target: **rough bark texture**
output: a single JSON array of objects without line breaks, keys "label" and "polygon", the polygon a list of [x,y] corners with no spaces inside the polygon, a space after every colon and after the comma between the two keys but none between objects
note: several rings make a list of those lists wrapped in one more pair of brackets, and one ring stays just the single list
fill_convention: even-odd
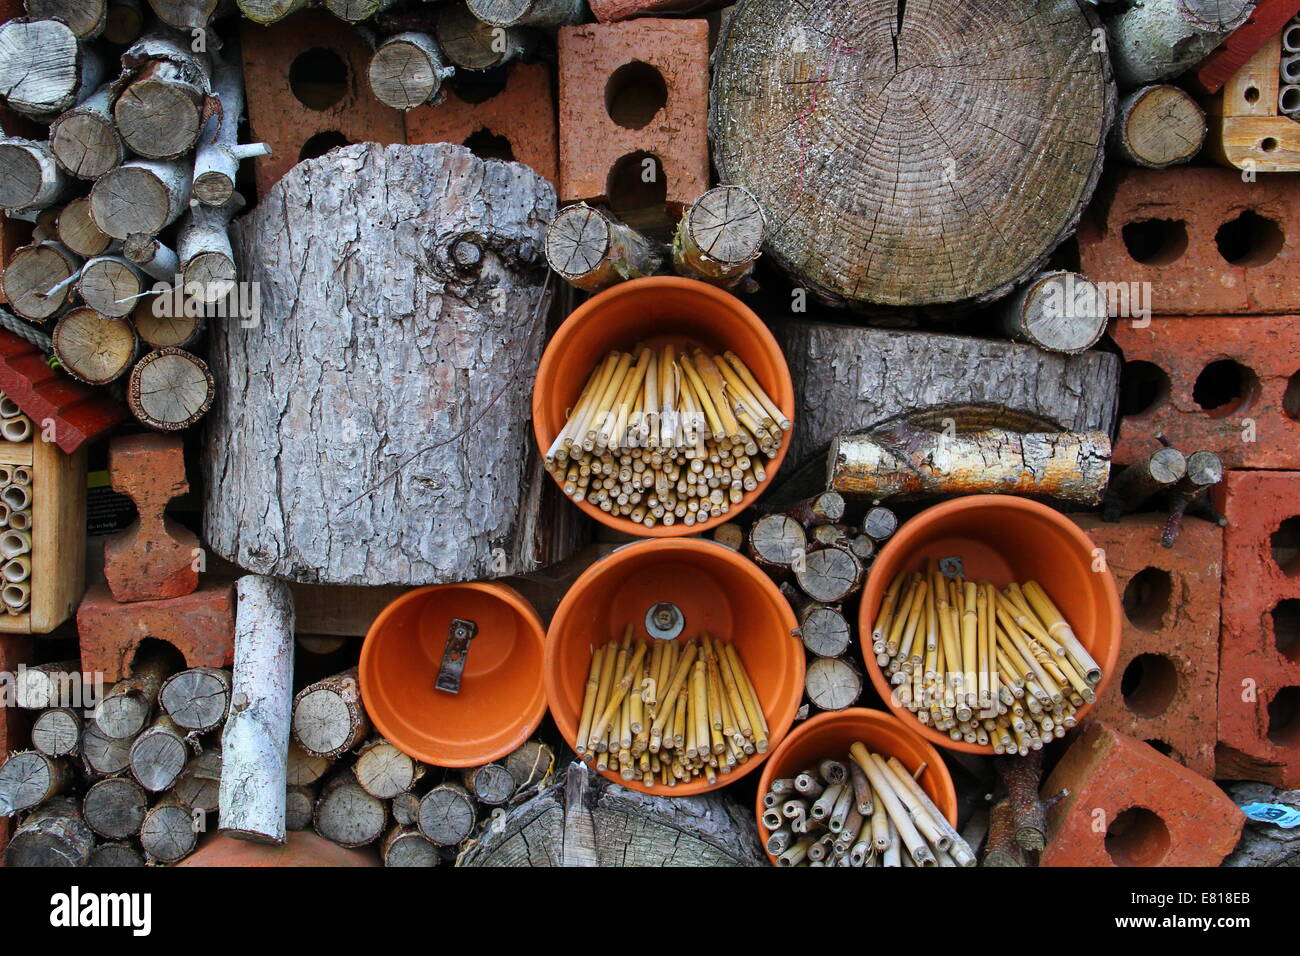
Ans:
[{"label": "rough bark texture", "polygon": [[12,867],[85,866],[94,846],[94,834],[82,818],[75,802],[69,798],[59,798],[30,815],[16,831],[5,850],[5,865]]},{"label": "rough bark texture", "polygon": [[237,609],[231,706],[222,735],[223,763],[220,794],[220,816],[222,833],[242,839],[281,844],[285,841],[284,814],[292,692],[294,609],[291,595],[285,583],[250,574],[236,582]]},{"label": "rough bark texture", "polygon": [[995,300],[1041,266],[1053,249],[1072,233],[1099,177],[1115,96],[1104,46],[1094,43],[1095,16],[1082,0],[945,0],[908,4],[892,0],[750,0],[739,4],[723,27],[714,56],[710,125],[720,180],[749,188],[770,216],[767,251],[803,285],[831,303],[852,306],[914,306]]},{"label": "rough bark texture", "polygon": [[1171,79],[1194,66],[1245,22],[1257,4],[1257,0],[1141,0],[1109,22],[1109,42],[1117,79],[1125,87]]},{"label": "rough bark texture", "polygon": [[507,811],[487,826],[457,864],[465,866],[762,866],[752,812],[719,793],[673,799],[640,794],[604,781],[576,762],[562,779],[533,798]]},{"label": "rough bark texture", "polygon": [[863,431],[903,413],[963,405],[983,405],[1041,417],[1064,430],[1111,430],[1117,412],[1120,364],[1115,355],[1093,352],[1075,356],[1051,354],[1030,346],[998,341],[905,331],[842,326],[811,322],[786,322],[779,331],[798,397],[789,462],[796,463],[825,449],[837,435]]},{"label": "rough bark texture", "polygon": [[525,573],[570,555],[581,523],[541,469],[528,428],[532,373],[541,355],[546,291],[541,255],[544,226],[555,209],[553,187],[521,164],[479,159],[462,147],[440,144],[409,147],[364,144],[297,165],[235,229],[241,276],[262,289],[262,319],[254,329],[225,321],[212,329],[212,369],[222,384],[209,424],[205,536],[214,550],[243,567],[303,582],[342,584],[428,584]]}]

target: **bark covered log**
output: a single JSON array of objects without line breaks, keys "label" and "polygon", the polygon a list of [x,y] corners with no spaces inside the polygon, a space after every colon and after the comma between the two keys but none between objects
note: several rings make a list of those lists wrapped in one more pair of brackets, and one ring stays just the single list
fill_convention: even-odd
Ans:
[{"label": "bark covered log", "polygon": [[720,186],[708,191],[687,208],[676,230],[673,245],[674,266],[680,275],[693,277],[727,289],[742,286],[760,255],[765,237],[765,225],[762,211],[753,195],[740,186]]},{"label": "bark covered log", "polygon": [[212,64],[208,56],[183,46],[179,36],[156,34],[137,41],[122,57],[123,65],[130,72],[120,83],[120,91],[113,104],[113,115],[120,135],[127,146],[136,153],[150,159],[173,160],[190,151],[197,142],[208,112],[208,100],[212,92]]},{"label": "bark covered log", "polygon": [[343,771],[326,782],[316,803],[313,819],[315,829],[318,834],[344,847],[354,848],[372,843],[383,835],[387,820],[387,808],[383,802],[367,793],[348,772]]},{"label": "bark covered log", "polygon": [[370,60],[367,72],[370,88],[379,101],[395,109],[410,110],[430,102],[439,103],[443,82],[454,74],[455,68],[446,64],[434,38],[428,34],[408,31],[390,37],[377,47]]},{"label": "bark covered log", "polygon": [[225,719],[229,702],[231,683],[231,671],[223,668],[200,667],[179,671],[164,682],[160,690],[159,703],[177,725],[186,731],[205,732],[218,728]]},{"label": "bark covered log", "polygon": [[103,733],[112,738],[121,740],[135,737],[144,729],[153,713],[162,683],[174,670],[170,659],[165,653],[148,653],[140,655],[133,664],[130,675],[114,684],[97,706],[93,718],[95,723]]},{"label": "bark covered log", "polygon": [[477,817],[474,801],[461,785],[454,783],[445,783],[434,787],[421,798],[416,822],[421,833],[436,845],[446,847],[459,845],[472,834]]},{"label": "bark covered log", "polygon": [[433,867],[440,864],[441,859],[437,846],[412,827],[397,825],[386,835],[382,847],[382,857],[386,867]]},{"label": "bark covered log", "polygon": [[947,335],[802,322],[785,322],[779,332],[793,378],[797,403],[789,461],[795,464],[822,451],[839,435],[864,431],[905,413],[965,405],[985,406],[1041,417],[1062,430],[1110,432],[1118,409],[1120,363],[1116,356],[1094,351],[1075,356],[1046,353],[1030,345]]},{"label": "bark covered log", "polygon": [[115,91],[110,84],[105,84],[82,102],[59,116],[50,126],[50,148],[59,167],[69,174],[82,179],[95,180],[126,160],[128,153],[119,133],[111,111]]},{"label": "bark covered log", "polygon": [[82,806],[83,819],[99,835],[109,840],[125,840],[136,836],[140,831],[148,806],[148,795],[136,781],[125,777],[111,777],[96,782],[86,792]]},{"label": "bark covered log", "polygon": [[912,306],[994,301],[1040,268],[1054,248],[1074,230],[1100,176],[1104,139],[1116,107],[1108,57],[1093,35],[1100,24],[1087,5],[1071,0],[936,0],[928,5],[887,0],[776,0],[738,5],[723,26],[714,56],[710,125],[720,180],[749,188],[769,217],[768,253],[802,285],[831,303],[852,306]]},{"label": "bark covered log", "polygon": [[541,468],[528,427],[532,371],[540,357],[546,289],[540,249],[555,200],[551,186],[525,166],[475,157],[465,148],[443,144],[407,147],[364,143],[295,166],[235,229],[241,279],[261,284],[261,321],[252,329],[225,322],[212,329],[210,355],[215,376],[223,382],[208,427],[205,538],[216,552],[247,568],[311,584],[426,584],[526,573],[570,555],[581,524]]},{"label": "bark covered log", "polygon": [[816,707],[824,711],[841,711],[855,703],[862,691],[862,676],[855,668],[845,660],[833,658],[820,658],[809,664],[805,677],[805,691],[810,702]]},{"label": "bark covered log", "polygon": [[140,842],[148,859],[168,864],[177,862],[190,854],[196,847],[198,834],[194,821],[194,811],[180,802],[174,795],[167,794],[146,813],[141,825]]},{"label": "bark covered log", "polygon": [[303,688],[295,697],[293,703],[292,730],[293,738],[307,753],[331,759],[336,758],[358,746],[369,733],[371,725],[362,703],[357,668],[329,677]]},{"label": "bark covered log", "polygon": [[580,203],[561,209],[548,226],[545,245],[546,256],[552,269],[568,283],[586,292],[597,292],[623,281],[653,275],[661,269],[665,256],[660,246],[602,210]]},{"label": "bark covered log", "polygon": [[46,208],[61,200],[67,188],[67,181],[49,144],[41,141],[16,138],[0,138],[0,208],[17,212]]},{"label": "bark covered log", "polygon": [[270,147],[263,143],[242,144],[238,142],[240,122],[245,106],[243,90],[242,61],[237,44],[230,44],[216,60],[213,79],[214,91],[221,109],[208,118],[200,136],[195,156],[192,191],[194,198],[207,205],[223,206],[234,193],[238,164],[245,159],[270,154]]},{"label": "bark covered log", "polygon": [[142,867],[146,865],[142,855],[135,847],[128,843],[113,842],[100,844],[92,851],[86,864],[89,867],[119,868],[126,867]]},{"label": "bark covered log", "polygon": [[92,721],[86,724],[80,744],[80,753],[83,766],[88,777],[103,777],[121,772],[128,766],[130,749],[133,738],[113,738],[104,733],[97,724]]},{"label": "bark covered log", "polygon": [[94,845],[94,834],[84,821],[74,799],[60,797],[28,816],[17,829],[4,851],[5,866],[18,867],[86,866]]},{"label": "bark covered log", "polygon": [[192,809],[207,812],[216,812],[219,807],[219,796],[222,762],[221,750],[215,748],[207,750],[189,761],[174,788],[175,795],[183,803]]},{"label": "bark covered log", "polygon": [[486,827],[460,860],[461,866],[762,866],[752,810],[738,805],[722,792],[679,798],[644,795],[608,783],[576,762],[558,782],[508,811]]},{"label": "bark covered log", "polygon": [[147,790],[156,793],[171,789],[184,771],[191,755],[182,731],[170,717],[164,715],[158,718],[152,726],[141,733],[133,742],[129,758],[132,775]]},{"label": "bark covered log", "polygon": [[37,322],[47,319],[59,312],[68,298],[69,285],[81,268],[81,260],[57,242],[45,241],[21,247],[12,253],[0,278],[5,297],[13,311],[25,319]]},{"label": "bark covered log", "polygon": [[1053,271],[1037,277],[1002,305],[1003,326],[1012,338],[1049,351],[1073,354],[1085,351],[1095,345],[1105,331],[1108,318],[1108,303],[1100,288],[1084,276],[1073,272]]},{"label": "bark covered log", "polygon": [[60,20],[19,18],[0,25],[0,95],[11,109],[34,118],[47,120],[73,106],[97,87],[103,77],[104,63],[92,48],[80,46],[75,32]]},{"label": "bark covered log", "polygon": [[360,751],[353,769],[358,783],[368,793],[381,800],[391,799],[412,789],[425,772],[425,767],[384,739],[375,738],[366,743]]},{"label": "bark covered log", "polygon": [[468,9],[478,19],[491,25],[503,27],[525,26],[540,27],[556,27],[568,24],[581,23],[586,13],[586,0],[467,0]]},{"label": "bark covered log", "polygon": [[93,385],[103,385],[118,379],[130,369],[138,351],[138,338],[130,323],[108,317],[90,308],[76,308],[62,316],[55,327],[53,337],[53,350],[67,374],[80,381]]},{"label": "bark covered log", "polygon": [[1171,79],[1193,67],[1245,22],[1256,5],[1257,0],[1144,0],[1123,11],[1109,22],[1109,44],[1117,80],[1124,88]]},{"label": "bark covered log", "polygon": [[20,751],[9,754],[0,768],[0,817],[8,816],[40,805],[68,789],[72,785],[73,775],[70,764],[60,758],[53,758],[36,751]]},{"label": "bark covered log", "polygon": [[191,186],[192,166],[183,162],[145,159],[133,159],[111,169],[97,180],[90,194],[92,214],[98,226],[107,234],[119,240],[135,234],[155,235],[178,218],[188,206]]},{"label": "bark covered log", "polygon": [[502,66],[525,55],[532,47],[532,36],[520,28],[491,26],[473,15],[462,0],[441,4],[436,13],[435,34],[440,48],[448,60],[461,69],[480,71]]},{"label": "bark covered log", "polygon": [[137,420],[159,431],[177,431],[191,426],[206,414],[214,401],[215,383],[209,368],[200,358],[182,349],[169,347],[155,350],[139,360],[132,369],[127,388],[127,404]]},{"label": "bark covered log", "polygon": [[78,711],[68,708],[56,708],[43,711],[32,723],[31,738],[33,748],[47,756],[54,757],[73,755],[77,752],[82,732],[83,722],[81,715]]},{"label": "bark covered log", "polygon": [[220,831],[230,836],[255,842],[282,844],[285,840],[284,817],[292,694],[294,607],[288,585],[262,576],[249,575],[239,579],[236,585],[237,608],[233,674],[230,711],[222,735],[222,766],[220,796]]}]

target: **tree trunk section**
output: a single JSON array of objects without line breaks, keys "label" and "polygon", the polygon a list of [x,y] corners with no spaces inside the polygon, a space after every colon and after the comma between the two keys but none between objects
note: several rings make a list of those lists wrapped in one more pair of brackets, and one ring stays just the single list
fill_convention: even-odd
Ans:
[{"label": "tree trunk section", "polygon": [[122,57],[124,68],[133,71],[118,84],[120,91],[114,102],[113,113],[119,134],[128,148],[147,159],[175,160],[191,151],[196,144],[205,121],[209,97],[212,91],[212,65],[206,53],[197,53],[168,36],[154,35],[138,41]]},{"label": "tree trunk section", "polygon": [[1189,94],[1177,86],[1160,84],[1145,86],[1129,94],[1120,103],[1117,120],[1110,137],[1110,146],[1117,154],[1134,165],[1157,169],[1188,162],[1201,151],[1207,132],[1205,112]]},{"label": "tree trunk section", "polygon": [[436,867],[442,862],[437,846],[412,827],[399,825],[390,830],[384,840],[382,847],[382,857],[385,867]]},{"label": "tree trunk section", "polygon": [[63,759],[50,757],[35,751],[18,751],[10,754],[0,767],[0,817],[7,816],[38,806],[68,789],[73,784],[73,774],[70,765]]},{"label": "tree trunk section", "polygon": [[142,0],[108,0],[108,17],[103,36],[107,42],[120,46],[128,46],[140,37],[145,24],[145,10]]},{"label": "tree trunk section", "polygon": [[1032,281],[1001,306],[1004,327],[1010,337],[1052,352],[1076,354],[1091,348],[1104,334],[1109,316],[1107,298],[1097,285],[1078,273],[1057,271],[1043,274]]},{"label": "tree trunk section", "polygon": [[797,282],[830,303],[850,307],[911,306],[992,302],[1038,270],[1059,243],[1072,234],[1096,186],[1115,104],[1108,57],[1093,41],[1099,21],[1087,6],[1072,0],[935,0],[927,5],[886,0],[775,0],[738,5],[722,28],[714,55],[710,124],[719,179],[749,189],[769,216],[768,252]]},{"label": "tree trunk section", "polygon": [[220,796],[220,827],[226,835],[255,842],[281,844],[285,842],[284,815],[292,694],[294,607],[288,585],[262,576],[251,575],[240,578],[236,584],[237,613],[230,711],[222,735],[222,766]]},{"label": "tree trunk section", "polygon": [[799,618],[802,641],[809,652],[819,657],[839,657],[847,651],[851,640],[851,628],[840,607],[810,601],[800,609]]},{"label": "tree trunk section", "polygon": [[207,751],[189,761],[175,786],[174,792],[177,798],[189,808],[207,813],[216,812],[219,808],[219,796],[222,765],[222,755],[219,749],[214,748]]},{"label": "tree trunk section", "polygon": [[219,728],[225,719],[229,703],[232,675],[228,669],[201,667],[181,671],[166,679],[160,690],[159,703],[177,725],[186,731],[204,733]]},{"label": "tree trunk section", "polygon": [[498,806],[507,802],[517,789],[515,780],[505,766],[493,763],[463,771],[463,779],[467,790],[481,803],[488,806]]},{"label": "tree trunk section", "polygon": [[62,208],[56,221],[56,230],[59,241],[70,251],[78,256],[91,257],[101,255],[108,251],[114,241],[99,229],[91,216],[88,198],[83,196],[73,200]]},{"label": "tree trunk section", "polygon": [[369,18],[393,5],[396,0],[323,0],[323,5],[332,13],[339,18],[351,23],[356,23]]},{"label": "tree trunk section", "polygon": [[206,26],[218,11],[220,0],[149,0],[151,8],[163,22],[176,29],[187,30]]},{"label": "tree trunk section", "polygon": [[95,39],[102,33],[106,25],[108,8],[107,0],[25,0],[24,6],[29,16],[35,19],[59,19],[65,23],[79,40],[86,41]]},{"label": "tree trunk section", "polygon": [[417,819],[418,828],[423,835],[436,845],[444,847],[456,846],[468,839],[473,832],[476,820],[476,811],[473,799],[463,787],[455,783],[445,783],[433,788],[421,799]]},{"label": "tree trunk section", "polygon": [[1148,500],[1160,491],[1173,487],[1186,476],[1187,459],[1178,449],[1171,447],[1161,447],[1146,458],[1128,466],[1111,481],[1105,491],[1105,500],[1101,511],[1106,521],[1118,521],[1123,514],[1136,511]]},{"label": "tree trunk section", "polygon": [[103,62],[91,47],[82,47],[72,29],[61,21],[19,18],[0,25],[0,95],[12,110],[45,122],[72,106],[98,86],[103,75]]},{"label": "tree trunk section", "polygon": [[302,689],[294,698],[292,728],[294,740],[308,753],[331,759],[336,758],[358,746],[370,732],[371,725],[362,703],[357,668],[322,680]]},{"label": "tree trunk section", "polygon": [[808,554],[795,572],[796,580],[803,592],[815,601],[826,604],[838,604],[858,592],[863,582],[865,571],[863,564],[852,551],[847,548],[836,545],[817,549]]},{"label": "tree trunk section", "polygon": [[353,769],[358,783],[367,793],[381,800],[391,799],[412,789],[425,772],[424,766],[382,738],[377,738],[366,743],[360,751]]},{"label": "tree trunk section", "polygon": [[82,731],[83,722],[80,713],[68,708],[58,708],[43,711],[32,724],[31,739],[33,748],[49,757],[71,756],[77,752]]},{"label": "tree trunk section", "polygon": [[92,778],[109,776],[125,770],[129,763],[130,748],[133,741],[131,737],[121,739],[107,736],[94,721],[87,723],[80,744],[80,753],[83,766],[88,777]]},{"label": "tree trunk section", "polygon": [[148,796],[143,788],[134,780],[123,777],[111,777],[94,783],[86,792],[82,806],[82,815],[88,825],[98,834],[108,840],[127,840],[139,834],[148,806]]},{"label": "tree trunk section", "polygon": [[482,71],[502,66],[524,55],[531,47],[529,36],[521,30],[492,26],[476,18],[462,2],[442,3],[436,14],[435,34],[443,55],[456,66],[467,70]]},{"label": "tree trunk section", "polygon": [[188,206],[190,196],[192,167],[182,162],[146,159],[132,159],[111,169],[97,180],[90,194],[92,215],[102,231],[118,240],[135,234],[154,236],[175,221]]},{"label": "tree trunk section", "polygon": [[268,25],[274,23],[307,6],[308,0],[237,0],[238,6],[245,18],[262,25]]},{"label": "tree trunk section", "polygon": [[155,653],[140,656],[134,663],[130,675],[114,684],[97,706],[93,719],[103,733],[112,738],[121,740],[135,737],[144,729],[153,713],[162,683],[172,672],[172,666],[166,654]]},{"label": "tree trunk section", "polygon": [[105,84],[83,102],[60,115],[50,126],[50,148],[59,167],[69,174],[81,179],[95,180],[126,160],[128,152],[117,129],[110,109],[116,91],[110,84]]},{"label": "tree trunk section", "polygon": [[287,762],[288,766],[288,783],[292,786],[307,786],[315,784],[326,774],[333,763],[333,759],[309,753],[294,740],[290,739]]},{"label": "tree trunk section", "polygon": [[673,246],[673,260],[678,273],[728,289],[736,288],[744,282],[761,253],[765,237],[765,226],[762,210],[750,191],[738,186],[720,186],[706,192],[686,210],[676,230]]},{"label": "tree trunk section", "polygon": [[561,209],[548,226],[545,247],[546,255],[551,268],[568,283],[581,290],[594,293],[624,281],[656,274],[663,267],[664,255],[660,246],[605,212],[582,202]]},{"label": "tree trunk section", "polygon": [[11,867],[79,867],[87,865],[95,842],[94,835],[83,819],[75,801],[70,798],[58,798],[30,815],[17,829],[5,850],[4,857],[5,865]]},{"label": "tree trunk section", "polygon": [[109,255],[93,257],[85,262],[77,282],[77,290],[86,306],[111,319],[120,319],[130,314],[137,303],[137,298],[146,286],[145,276],[136,266],[120,256]]},{"label": "tree trunk section", "polygon": [[62,172],[48,143],[16,138],[0,138],[0,208],[17,212],[47,208],[57,202],[67,190],[68,181]]},{"label": "tree trunk section", "polygon": [[239,163],[245,159],[269,154],[270,148],[265,143],[243,144],[238,143],[240,122],[245,106],[241,57],[238,45],[231,43],[224,50],[214,69],[213,87],[222,109],[208,118],[201,134],[195,156],[192,190],[194,198],[209,206],[221,206],[228,202],[234,193]]},{"label": "tree trunk section", "polygon": [[798,464],[826,449],[837,436],[866,431],[888,420],[921,411],[970,406],[1040,417],[1063,431],[1111,431],[1118,409],[1120,361],[1114,355],[1092,351],[1075,357],[1048,353],[1028,345],[948,335],[791,321],[781,324],[779,335],[792,372],[797,403],[789,461]]},{"label": "tree trunk section", "polygon": [[92,851],[86,864],[89,867],[117,868],[130,867],[145,867],[144,857],[130,843],[105,843],[99,845]]},{"label": "tree trunk section", "polygon": [[461,866],[762,866],[752,810],[735,803],[721,791],[698,796],[673,798],[640,794],[606,782],[576,762],[559,781],[532,798],[512,808],[486,828],[459,861]]},{"label": "tree trunk section", "polygon": [[516,794],[520,791],[537,785],[554,773],[556,757],[554,750],[548,745],[540,741],[528,741],[506,757],[504,763],[516,786]]},{"label": "tree trunk section", "polygon": [[384,803],[367,793],[350,774],[345,771],[327,781],[316,803],[313,819],[316,833],[342,846],[352,848],[368,845],[381,837],[387,822],[387,809]]},{"label": "tree trunk section", "polygon": [[148,859],[165,864],[175,863],[187,856],[196,848],[198,835],[194,823],[193,812],[170,794],[165,796],[147,812],[141,826],[140,841]]},{"label": "tree trunk section", "polygon": [[82,262],[59,243],[47,241],[21,247],[12,253],[0,278],[4,295],[13,311],[23,318],[36,322],[44,321],[59,312],[67,300],[70,281],[79,271]]},{"label": "tree trunk section", "polygon": [[529,428],[531,380],[543,343],[547,280],[540,253],[545,223],[554,211],[554,191],[541,177],[521,165],[481,160],[462,147],[445,144],[384,147],[368,143],[339,150],[293,168],[235,229],[241,279],[261,284],[262,318],[252,329],[227,321],[212,328],[210,355],[216,377],[223,382],[209,427],[205,539],[216,552],[244,567],[306,583],[415,585],[526,573],[569,556],[583,524],[542,469]]},{"label": "tree trunk section", "polygon": [[586,3],[582,0],[467,0],[468,9],[476,18],[490,25],[504,27],[529,26],[542,28],[555,27],[583,22],[586,12]]},{"label": "tree trunk section", "polygon": [[845,660],[830,658],[819,658],[808,665],[805,677],[805,690],[810,702],[822,711],[838,711],[846,709],[856,702],[862,691],[862,678],[856,669]]},{"label": "tree trunk section", "polygon": [[306,786],[291,786],[287,788],[286,799],[285,823],[287,831],[297,831],[309,829],[312,825],[314,809],[317,797],[313,788]]}]

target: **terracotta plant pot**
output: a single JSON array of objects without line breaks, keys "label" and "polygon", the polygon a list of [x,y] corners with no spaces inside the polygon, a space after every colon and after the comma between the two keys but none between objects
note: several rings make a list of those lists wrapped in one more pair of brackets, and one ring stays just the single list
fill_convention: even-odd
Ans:
[{"label": "terracotta plant pot", "polygon": [[[762,825],[763,797],[774,780],[793,776],[822,759],[836,759],[848,764],[851,744],[861,741],[870,751],[895,757],[912,773],[923,763],[927,766],[920,778],[923,789],[954,827],[957,822],[956,792],[951,776],[939,753],[895,717],[883,711],[861,708],[850,708],[844,711],[821,713],[803,723],[790,733],[764,767],[755,806],[756,821],[761,840],[769,831]],[[776,858],[768,853],[769,861],[776,866]]]},{"label": "terracotta plant pot", "polygon": [[[376,728],[400,750],[424,762],[443,767],[480,766],[510,753],[532,736],[545,712],[546,700],[541,671],[546,632],[540,617],[529,603],[512,588],[498,583],[468,583],[425,587],[408,592],[386,607],[370,627],[361,653],[359,672],[364,706]],[[469,643],[458,693],[435,689],[452,619],[466,619],[477,623],[477,633]]]},{"label": "terracotta plant pot", "polygon": [[[638,344],[662,347],[669,344],[702,348],[718,354],[730,349],[743,360],[775,404],[793,421],[795,395],[789,370],[777,341],[757,315],[734,295],[703,282],[679,277],[650,277],[624,282],[591,298],[568,316],[547,347],[538,369],[533,396],[533,427],[543,456],[565,424],[567,411],[574,405],[593,370],[611,350],[629,350]],[[754,502],[768,484],[764,481],[724,515],[690,526],[678,524],[648,528],[625,518],[613,517],[585,500],[574,504],[604,525],[641,537],[675,537],[697,534],[730,520]],[[764,465],[770,482],[790,447],[788,432],[777,457]]]},{"label": "terracotta plant pot", "polygon": [[[942,502],[907,521],[881,551],[871,569],[859,610],[859,634],[869,634],[888,586],[897,574],[921,569],[927,559],[961,556],[967,580],[989,580],[999,587],[1032,579],[1042,585],[1102,670],[1102,679],[1094,690],[1100,700],[1116,669],[1121,637],[1121,604],[1110,569],[1093,570],[1095,545],[1076,525],[1052,508],[1029,499],[999,495],[979,495]],[[888,683],[873,655],[863,654],[869,676],[884,702],[908,727],[935,745],[976,754],[993,754],[992,747],[952,740],[948,735],[924,725],[894,700]],[[1081,721],[1094,705],[1086,703],[1076,714]]]},{"label": "terracotta plant pot", "polygon": [[579,577],[557,609],[546,638],[545,679],[551,713],[570,747],[575,747],[592,649],[621,636],[627,623],[633,623],[635,634],[644,637],[647,612],[661,602],[670,602],[680,610],[685,622],[679,643],[707,631],[714,637],[733,642],[755,687],[770,732],[767,754],[756,754],[711,786],[705,777],[672,787],[645,788],[640,781],[625,781],[615,772],[605,772],[605,777],[630,789],[669,797],[704,793],[732,782],[757,768],[777,747],[791,725],[804,688],[804,650],[794,633],[797,624],[791,607],[773,583],[751,561],[715,542],[698,538],[631,543],[600,560]]}]

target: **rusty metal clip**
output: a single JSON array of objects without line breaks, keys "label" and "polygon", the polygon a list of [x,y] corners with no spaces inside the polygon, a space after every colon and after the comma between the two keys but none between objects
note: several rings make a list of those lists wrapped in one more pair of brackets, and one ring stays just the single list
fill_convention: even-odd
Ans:
[{"label": "rusty metal clip", "polygon": [[435,689],[454,694],[459,693],[464,666],[468,655],[470,643],[477,634],[477,623],[463,619],[452,619],[444,650],[440,671],[435,682]]}]

